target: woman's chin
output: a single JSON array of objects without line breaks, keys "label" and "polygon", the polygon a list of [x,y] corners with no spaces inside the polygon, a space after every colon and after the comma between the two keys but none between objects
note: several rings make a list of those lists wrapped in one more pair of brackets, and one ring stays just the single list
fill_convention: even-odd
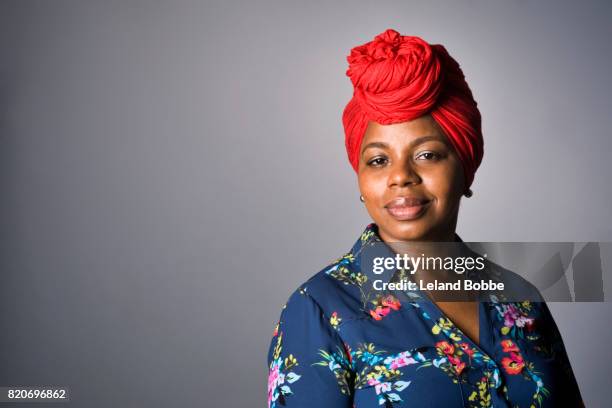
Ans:
[{"label": "woman's chin", "polygon": [[[382,225],[379,225],[379,232],[382,238],[387,238],[391,240],[391,242],[416,241],[427,240],[427,238],[430,234],[430,230],[421,220],[401,221],[393,220],[387,220]],[[381,229],[383,230],[381,234]]]}]

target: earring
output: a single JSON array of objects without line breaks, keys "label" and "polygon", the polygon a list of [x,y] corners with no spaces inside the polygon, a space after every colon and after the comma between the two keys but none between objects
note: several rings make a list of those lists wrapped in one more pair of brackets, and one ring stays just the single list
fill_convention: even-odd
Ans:
[{"label": "earring", "polygon": [[464,194],[464,196],[468,198],[472,197],[473,193],[471,189],[468,189]]},{"label": "earring", "polygon": [[365,202],[365,200],[363,196],[364,195],[360,195],[360,197],[359,197],[361,202]]}]

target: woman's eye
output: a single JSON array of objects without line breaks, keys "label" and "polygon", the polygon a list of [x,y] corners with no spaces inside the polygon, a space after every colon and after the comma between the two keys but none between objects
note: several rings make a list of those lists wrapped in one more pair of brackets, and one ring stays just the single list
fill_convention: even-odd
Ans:
[{"label": "woman's eye", "polygon": [[427,152],[423,152],[417,155],[417,159],[422,160],[434,160],[440,157],[439,156],[439,155],[435,153],[430,151],[425,151]]},{"label": "woman's eye", "polygon": [[378,157],[373,159],[368,162],[368,165],[372,166],[377,167],[384,165],[386,163],[386,159],[382,157]]}]

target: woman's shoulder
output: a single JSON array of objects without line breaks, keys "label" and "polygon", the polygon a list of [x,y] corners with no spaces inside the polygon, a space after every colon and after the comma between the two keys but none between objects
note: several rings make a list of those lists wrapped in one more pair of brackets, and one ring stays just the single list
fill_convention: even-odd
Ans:
[{"label": "woman's shoulder", "polygon": [[307,279],[291,292],[283,308],[283,313],[291,313],[298,310],[304,302],[312,302],[333,325],[337,326],[341,321],[359,317],[363,312],[361,306],[361,289],[366,279],[355,264],[355,259],[353,253],[349,252],[330,262]]}]

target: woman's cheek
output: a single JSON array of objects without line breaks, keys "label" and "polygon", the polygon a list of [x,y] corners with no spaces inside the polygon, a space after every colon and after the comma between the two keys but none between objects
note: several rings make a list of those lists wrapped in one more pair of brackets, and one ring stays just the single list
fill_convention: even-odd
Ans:
[{"label": "woman's cheek", "polygon": [[386,185],[384,181],[378,178],[370,179],[372,178],[366,178],[362,184],[365,188],[363,189],[365,198],[372,203],[378,203],[383,199]]}]

